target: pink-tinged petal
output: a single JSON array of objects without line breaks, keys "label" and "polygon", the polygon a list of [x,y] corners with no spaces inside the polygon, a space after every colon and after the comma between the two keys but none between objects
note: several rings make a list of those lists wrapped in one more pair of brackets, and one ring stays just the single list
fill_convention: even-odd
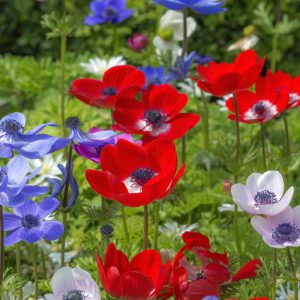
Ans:
[{"label": "pink-tinged petal", "polygon": [[252,173],[248,178],[247,177],[246,186],[254,198],[257,193],[257,183],[258,179],[261,175],[261,173]]},{"label": "pink-tinged petal", "polygon": [[300,229],[300,205],[298,205],[293,208],[295,220],[295,225],[296,223],[299,227]]},{"label": "pink-tinged petal", "polygon": [[254,228],[259,234],[263,236],[268,236],[271,232],[272,234],[272,229],[270,226],[269,222],[264,218],[260,216],[255,216],[251,219],[251,223]]},{"label": "pink-tinged petal", "polygon": [[289,223],[293,224],[295,219],[294,212],[293,210],[289,205],[284,211],[279,214],[275,216],[271,216],[267,218],[268,222],[274,226],[276,227],[278,224],[285,223]]},{"label": "pink-tinged petal", "polygon": [[247,187],[243,185],[238,183],[239,184],[234,184],[231,189],[232,197],[233,195],[233,200],[241,209],[250,214],[256,214],[256,212],[252,207],[253,203],[254,205],[254,201],[253,197]]}]

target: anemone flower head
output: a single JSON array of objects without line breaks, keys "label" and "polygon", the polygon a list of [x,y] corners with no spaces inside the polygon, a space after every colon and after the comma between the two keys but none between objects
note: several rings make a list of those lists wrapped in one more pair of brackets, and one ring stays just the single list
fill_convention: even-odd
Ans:
[{"label": "anemone flower head", "polygon": [[277,171],[268,171],[262,174],[258,173],[254,173],[249,176],[245,185],[239,183],[232,186],[231,191],[233,197],[233,201],[243,210],[248,213],[254,215],[259,215],[259,214],[271,216],[277,215],[286,209],[289,205],[292,199],[294,188],[290,187],[284,195],[284,183],[282,175]]},{"label": "anemone flower head", "polygon": [[65,147],[68,143],[68,139],[60,138],[53,137],[46,134],[37,134],[41,131],[47,126],[52,126],[56,127],[57,125],[53,123],[46,123],[38,126],[34,128],[29,131],[25,132],[24,131],[26,120],[25,116],[22,113],[16,112],[7,115],[0,120],[0,157],[4,157],[8,158],[12,156],[14,150],[16,150],[22,155],[29,158],[39,158]]},{"label": "anemone flower head", "polygon": [[0,168],[0,205],[11,207],[15,207],[22,204],[28,197],[39,196],[49,191],[47,187],[43,187],[27,185],[28,181],[34,177],[40,170],[40,168],[36,168],[32,173],[28,175],[30,168],[27,159],[20,155],[17,155],[9,161],[7,165]]},{"label": "anemone flower head", "polygon": [[267,244],[271,247],[276,248],[297,247],[300,246],[300,205],[292,208],[290,206],[280,213],[274,216],[267,216],[266,218],[259,216],[254,216],[251,221],[251,223],[254,228],[262,237],[266,244]]},{"label": "anemone flower head", "polygon": [[91,26],[99,24],[108,23],[114,23],[114,24],[122,22],[128,18],[133,15],[133,10],[126,8],[126,0],[93,0],[90,4],[91,15],[87,16],[84,23],[87,25]]},{"label": "anemone flower head", "polygon": [[145,89],[152,85],[158,85],[168,83],[169,79],[163,66],[154,67],[152,66],[148,66],[144,67],[139,67],[138,69],[143,72],[146,78],[146,84],[144,85],[144,89]]},{"label": "anemone flower head", "polygon": [[45,295],[46,300],[101,300],[101,298],[98,286],[89,273],[78,267],[72,268],[68,267],[64,267],[56,271],[51,281],[51,285],[53,294],[49,294]]},{"label": "anemone flower head", "polygon": [[17,243],[22,240],[28,243],[34,243],[42,239],[49,241],[57,240],[62,235],[64,228],[63,224],[57,221],[47,219],[59,205],[60,202],[55,198],[51,197],[47,197],[39,204],[38,204],[31,200],[25,200],[23,204],[13,209],[14,213],[4,213],[4,231],[9,231],[4,240],[4,245],[9,246]]},{"label": "anemone flower head", "polygon": [[224,2],[221,2],[217,0],[152,0],[154,1],[154,3],[162,5],[172,10],[182,10],[188,8],[189,8],[196,12],[200,14],[213,14],[223,12],[227,10],[223,7]]},{"label": "anemone flower head", "polygon": [[139,33],[136,33],[138,34],[134,34],[131,38],[128,39],[128,44],[131,49],[136,52],[140,52],[148,46],[149,42],[149,40],[147,36]]}]

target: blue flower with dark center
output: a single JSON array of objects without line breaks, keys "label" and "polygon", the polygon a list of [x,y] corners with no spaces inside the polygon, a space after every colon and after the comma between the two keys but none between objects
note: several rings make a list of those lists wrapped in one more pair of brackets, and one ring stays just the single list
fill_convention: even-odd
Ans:
[{"label": "blue flower with dark center", "polygon": [[35,158],[39,158],[65,147],[69,143],[68,139],[54,137],[46,134],[38,134],[47,126],[52,126],[56,127],[57,125],[53,123],[48,123],[40,125],[27,132],[24,132],[25,124],[26,120],[24,115],[22,113],[16,112],[7,115],[0,120],[0,157],[8,158],[12,156],[13,150],[17,150],[20,154],[31,159]]},{"label": "blue flower with dark center", "polygon": [[152,0],[154,1],[154,3],[162,5],[172,10],[182,10],[188,8],[189,8],[196,12],[200,14],[213,14],[223,12],[227,10],[223,7],[224,2],[221,2],[217,0]]},{"label": "blue flower with dark center", "polygon": [[55,197],[47,197],[39,204],[38,204],[31,200],[25,200],[24,203],[13,209],[15,213],[4,213],[4,230],[9,232],[6,236],[4,242],[5,246],[10,246],[22,240],[28,243],[33,243],[43,239],[50,241],[56,240],[62,235],[64,228],[63,224],[57,221],[47,219],[59,205],[60,203]]},{"label": "blue flower with dark center", "polygon": [[139,168],[132,172],[131,177],[131,181],[135,184],[139,186],[143,186],[144,185],[151,179],[155,176],[155,174],[151,169],[147,168]]},{"label": "blue flower with dark center", "polygon": [[271,192],[267,190],[264,190],[257,193],[254,198],[255,204],[255,206],[259,207],[263,205],[267,205],[277,203],[278,201],[277,197],[276,197],[275,193]]},{"label": "blue flower with dark center", "polygon": [[93,0],[90,4],[91,15],[87,16],[85,19],[85,24],[91,26],[110,22],[113,23],[120,23],[128,18],[133,15],[133,10],[126,8],[126,0]]},{"label": "blue flower with dark center", "polygon": [[138,67],[139,70],[143,72],[146,78],[146,83],[144,87],[145,88],[146,88],[151,85],[158,85],[166,83],[170,82],[169,81],[169,79],[167,75],[163,66],[156,67],[150,66],[146,66],[148,67]]},{"label": "blue flower with dark center", "polygon": [[296,226],[289,223],[281,223],[283,224],[279,224],[275,229],[272,235],[272,237],[277,243],[282,244],[285,242],[295,242],[299,237],[300,233],[300,229]]}]

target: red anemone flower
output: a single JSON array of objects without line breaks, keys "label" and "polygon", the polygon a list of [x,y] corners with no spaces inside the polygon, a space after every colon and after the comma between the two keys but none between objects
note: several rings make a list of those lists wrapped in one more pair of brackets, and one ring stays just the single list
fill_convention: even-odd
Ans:
[{"label": "red anemone flower", "polygon": [[[210,251],[210,246],[209,239],[205,236],[199,233],[193,232],[185,232],[182,237],[186,245],[182,248],[179,251],[174,258],[172,264],[172,273],[170,283],[176,300],[183,300],[187,299],[192,300],[198,300],[211,295],[220,296],[222,286],[244,279],[255,277],[257,269],[261,266],[261,262],[257,259],[251,261],[245,264],[237,273],[232,276],[229,271],[229,263],[227,254],[215,253]],[[191,255],[186,256],[186,252],[189,252],[195,256],[195,260],[199,263],[194,264],[189,261],[187,257]]]},{"label": "red anemone flower", "polygon": [[170,85],[164,84],[157,86],[153,86],[147,91],[143,92],[142,102],[135,99],[130,99],[123,97],[118,97],[113,116],[115,122],[114,129],[123,131],[128,133],[143,134],[142,142],[148,142],[158,137],[163,137],[171,139],[176,139],[182,137],[185,133],[196,125],[200,119],[199,115],[192,113],[179,113],[184,108],[188,101],[188,97],[184,94],[178,93],[176,89]]},{"label": "red anemone flower", "polygon": [[109,145],[103,148],[100,159],[100,164],[103,171],[93,170],[86,170],[86,177],[89,183],[94,190],[108,199],[117,201],[123,205],[135,207],[146,205],[156,200],[161,199],[173,191],[176,184],[183,174],[185,166],[183,165],[177,173],[177,155],[175,147],[172,141],[165,139],[158,139],[146,145],[141,145],[124,140],[119,140],[116,145]]},{"label": "red anemone flower", "polygon": [[73,81],[72,87],[69,91],[69,93],[88,105],[99,107],[110,108],[114,107],[118,95],[122,95],[125,97],[134,97],[139,92],[146,82],[145,76],[142,71],[137,70],[135,67],[127,65],[123,66],[116,66],[111,68],[104,73],[102,80],[87,78],[77,79]]},{"label": "red anemone flower", "polygon": [[252,86],[260,74],[264,64],[264,58],[259,59],[258,55],[252,50],[247,50],[238,55],[233,63],[220,63],[210,62],[208,66],[198,65],[197,69],[200,79],[194,78],[197,82],[198,87],[202,90],[217,96],[222,97],[228,94],[234,93],[240,90],[245,90]]},{"label": "red anemone flower", "polygon": [[[286,108],[289,101],[289,96],[287,90],[285,89],[276,90],[276,89],[272,80],[270,76],[259,78],[256,83],[256,92],[245,91],[237,92],[236,96],[238,107],[239,121],[246,123],[263,123],[268,121],[276,117]],[[234,103],[233,97],[226,101],[226,106],[233,113],[227,117],[232,120],[236,120],[235,114]]]},{"label": "red anemone flower", "polygon": [[300,105],[300,76],[297,76],[293,79],[289,74],[282,72],[284,71],[279,71],[273,74],[269,69],[266,77],[270,77],[273,82],[274,86],[277,91],[281,90],[285,90],[288,92],[289,96],[289,100],[288,104],[286,108],[287,110],[296,107]]},{"label": "red anemone flower", "polygon": [[168,281],[171,267],[169,259],[164,265],[158,251],[152,250],[145,250],[137,254],[130,262],[124,253],[116,249],[115,245],[112,242],[107,249],[104,264],[99,254],[97,257],[98,268],[103,288],[113,297],[118,299],[133,300],[139,300],[156,299],[158,295]]}]

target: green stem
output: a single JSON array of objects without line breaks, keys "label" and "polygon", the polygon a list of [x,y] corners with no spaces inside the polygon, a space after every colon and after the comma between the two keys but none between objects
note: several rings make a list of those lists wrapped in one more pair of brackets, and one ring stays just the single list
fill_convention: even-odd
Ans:
[{"label": "green stem", "polygon": [[235,203],[234,206],[234,224],[235,238],[237,249],[239,256],[241,253],[241,245],[239,231],[238,222],[239,224],[238,219],[238,207]]},{"label": "green stem", "polygon": [[205,96],[204,97],[202,92],[202,97],[204,109],[204,114],[203,118],[204,126],[204,147],[207,152],[209,152],[210,148],[209,135],[210,137],[209,130],[209,107],[207,99]]},{"label": "green stem", "polygon": [[154,243],[153,248],[156,249],[157,249],[158,241],[159,226],[160,218],[160,210],[161,202],[159,201],[158,200],[155,204],[155,226],[154,239]]},{"label": "green stem", "polygon": [[265,172],[267,169],[266,151],[265,138],[265,133],[264,124],[262,123],[260,124],[261,130],[261,134],[262,150],[263,159],[264,167]]},{"label": "green stem", "polygon": [[4,229],[3,212],[3,207],[4,206],[0,205],[0,227],[1,225],[0,234],[0,287],[1,285],[3,280],[4,266]]},{"label": "green stem", "polygon": [[295,265],[294,265],[292,256],[289,248],[287,246],[286,251],[287,249],[287,254],[290,267],[292,274],[294,278],[293,282],[294,290],[294,299],[297,300],[298,300],[298,296],[299,292],[298,287],[298,282],[296,270]]},{"label": "green stem", "polygon": [[60,55],[61,57],[61,76],[60,80],[61,80],[60,84],[61,92],[61,121],[63,130],[63,134],[64,138],[66,136],[65,121],[65,58],[67,43],[67,36],[64,34],[62,34],[61,37],[61,51]]},{"label": "green stem", "polygon": [[67,224],[67,212],[64,208],[63,210],[63,220],[64,230],[61,239],[61,267],[64,267],[65,265],[65,244],[66,240]]},{"label": "green stem", "polygon": [[235,94],[233,94],[234,104],[235,115],[236,133],[236,162],[239,170],[240,154],[240,128],[239,119],[238,104],[237,99]]},{"label": "green stem", "polygon": [[277,249],[275,248],[273,248],[272,261],[272,299],[276,299],[276,289],[277,273]]},{"label": "green stem", "polygon": [[44,278],[47,278],[47,270],[46,263],[45,254],[42,248],[41,247],[40,252],[42,262],[43,274]]},{"label": "green stem", "polygon": [[148,247],[148,241],[149,219],[148,207],[146,204],[144,207],[144,234],[143,245],[143,249],[147,249]]},{"label": "green stem", "polygon": [[125,231],[125,235],[126,239],[128,242],[129,244],[130,242],[130,238],[128,229],[127,220],[125,209],[122,205],[121,207],[122,217],[124,229]]},{"label": "green stem", "polygon": [[290,141],[289,134],[289,129],[287,117],[286,113],[284,113],[283,116],[285,130],[285,134],[286,150],[286,154],[287,158],[289,158],[291,153]]},{"label": "green stem", "polygon": [[[16,264],[17,274],[19,278],[22,278],[21,265],[21,255],[20,242],[16,244]],[[19,296],[20,300],[23,299],[23,294],[22,287],[20,287],[19,292]]]},{"label": "green stem", "polygon": [[34,244],[30,244],[32,257],[33,266],[34,272],[34,276],[35,290],[34,299],[37,300],[38,298],[38,273],[37,260],[37,256],[36,249]]}]

